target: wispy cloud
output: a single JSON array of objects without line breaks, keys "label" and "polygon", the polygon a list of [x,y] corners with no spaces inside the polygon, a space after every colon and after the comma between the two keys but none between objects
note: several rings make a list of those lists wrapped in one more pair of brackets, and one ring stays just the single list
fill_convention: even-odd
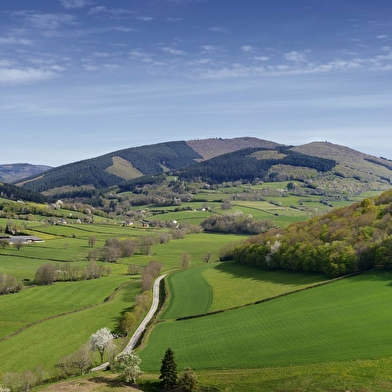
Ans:
[{"label": "wispy cloud", "polygon": [[203,45],[201,46],[202,50],[202,53],[217,54],[222,52],[223,51],[223,47],[222,46],[212,45]]},{"label": "wispy cloud", "polygon": [[178,18],[172,17],[168,17],[167,16],[166,21],[171,22],[176,22],[181,21],[184,19],[182,18],[176,17]]},{"label": "wispy cloud", "polygon": [[304,53],[302,53],[295,51],[291,51],[291,52],[284,54],[284,58],[287,60],[295,62],[306,62],[307,60],[307,59]]},{"label": "wispy cloud", "polygon": [[379,35],[374,38],[378,39],[388,39],[388,35]]},{"label": "wispy cloud", "polygon": [[259,61],[266,61],[270,60],[270,57],[268,56],[257,56],[253,57],[254,60]]},{"label": "wispy cloud", "polygon": [[56,73],[52,71],[39,69],[29,68],[24,69],[12,68],[0,68],[0,84],[12,85],[15,84],[28,84],[45,81],[54,78],[56,75]]},{"label": "wispy cloud", "polygon": [[117,31],[124,32],[136,32],[137,30],[133,28],[129,27],[118,26],[113,28],[113,29]]},{"label": "wispy cloud", "polygon": [[105,6],[95,6],[97,7],[93,7],[88,11],[88,15],[93,16],[104,18],[119,18],[128,17],[135,14],[135,12],[133,11],[121,8],[108,8]]},{"label": "wispy cloud", "polygon": [[74,9],[92,5],[94,2],[91,0],[60,0],[61,5],[65,8],[68,9]]},{"label": "wispy cloud", "polygon": [[254,53],[257,49],[256,47],[249,45],[245,45],[240,48],[242,52],[249,53]]},{"label": "wispy cloud", "polygon": [[150,21],[154,19],[153,17],[139,16],[135,16],[134,19],[141,21]]},{"label": "wispy cloud", "polygon": [[33,45],[33,42],[31,40],[27,39],[18,38],[12,37],[0,37],[0,45],[20,45],[29,46]]},{"label": "wispy cloud", "polygon": [[76,25],[76,17],[72,15],[66,14],[57,14],[39,13],[31,11],[27,11],[17,11],[12,14],[14,17],[21,18],[27,23],[35,27],[40,29],[53,30],[57,29],[65,25]]},{"label": "wispy cloud", "polygon": [[174,55],[185,55],[186,53],[185,51],[177,49],[170,47],[162,47],[161,50],[166,53],[168,53]]},{"label": "wispy cloud", "polygon": [[225,34],[229,32],[229,29],[228,29],[224,27],[214,26],[216,27],[211,27],[207,30],[214,32],[222,33],[226,33]]}]

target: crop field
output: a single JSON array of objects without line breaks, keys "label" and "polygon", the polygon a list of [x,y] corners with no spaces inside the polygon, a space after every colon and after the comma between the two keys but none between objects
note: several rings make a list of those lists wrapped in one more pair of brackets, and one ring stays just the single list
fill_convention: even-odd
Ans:
[{"label": "crop field", "polygon": [[167,278],[171,299],[167,307],[162,314],[160,318],[167,319],[207,313],[210,309],[213,297],[213,291],[201,274],[207,269],[211,269],[211,265],[206,265],[195,268],[185,270],[171,275]]},{"label": "crop field", "polygon": [[303,291],[263,303],[195,319],[157,324],[150,335],[147,346],[139,352],[146,370],[157,371],[160,365],[159,360],[168,346],[173,349],[180,367],[188,366],[194,369],[257,368],[306,364],[314,364],[323,362],[344,361],[392,356],[392,336],[390,329],[392,315],[390,311],[391,285],[392,274],[385,272],[368,272],[358,276],[344,279],[322,286]]},{"label": "crop field", "polygon": [[56,284],[42,287],[36,286],[23,290],[17,295],[3,296],[1,302],[1,310],[0,339],[4,338],[9,335],[23,328],[32,323],[39,321],[43,319],[104,302],[124,281],[124,278],[117,277],[115,278],[103,278],[95,280],[72,282],[57,282]]},{"label": "crop field", "polygon": [[18,371],[31,368],[31,360],[34,359],[34,367],[42,365],[46,368],[53,367],[62,357],[75,351],[82,345],[88,342],[91,333],[105,326],[115,331],[122,312],[132,307],[134,297],[140,293],[140,282],[130,282],[114,295],[113,300],[84,310],[52,318],[32,326],[11,338],[0,342],[0,354],[1,372]]},{"label": "crop field", "polygon": [[209,268],[201,269],[201,274],[213,291],[213,300],[209,310],[214,311],[252,303],[261,300],[297,290],[317,284],[325,280],[325,276],[308,273],[282,271],[262,270],[256,267],[243,265],[232,262],[225,262],[223,263],[217,263]]}]

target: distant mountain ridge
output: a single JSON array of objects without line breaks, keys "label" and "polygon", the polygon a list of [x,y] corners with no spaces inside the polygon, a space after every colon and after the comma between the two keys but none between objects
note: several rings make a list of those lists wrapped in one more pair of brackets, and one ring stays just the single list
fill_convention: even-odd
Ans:
[{"label": "distant mountain ridge", "polygon": [[314,182],[315,187],[320,183],[327,181],[331,184],[347,179],[365,184],[370,189],[373,185],[377,188],[387,187],[392,184],[392,161],[362,153],[346,147],[326,142],[314,142],[299,146],[290,146],[252,137],[227,139],[217,138],[184,141],[178,141],[154,144],[120,150],[98,157],[77,162],[51,169],[43,173],[15,182],[18,186],[47,195],[70,195],[74,192],[88,192],[127,183],[143,176],[155,176],[165,173],[172,173],[187,180],[196,179],[207,181],[231,181],[239,179],[250,181],[256,178],[263,181],[296,180]]},{"label": "distant mountain ridge", "polygon": [[16,182],[18,186],[38,192],[61,194],[63,192],[69,192],[73,189],[99,189],[116,185],[126,181],[146,175],[155,175],[189,166],[208,157],[212,157],[244,148],[257,146],[269,148],[273,148],[279,144],[261,139],[244,137],[242,138],[224,139],[220,138],[191,141],[177,141],[148,145],[120,150],[94,158],[68,164],[51,169],[41,175],[32,176]]},{"label": "distant mountain ridge", "polygon": [[0,181],[9,183],[13,182],[29,177],[39,174],[52,168],[51,166],[41,165],[36,165],[25,163],[17,163],[13,164],[0,164]]}]

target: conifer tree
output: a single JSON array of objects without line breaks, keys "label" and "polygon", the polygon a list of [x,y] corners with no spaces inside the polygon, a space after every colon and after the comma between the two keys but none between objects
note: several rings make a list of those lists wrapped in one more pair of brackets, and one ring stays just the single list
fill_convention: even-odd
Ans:
[{"label": "conifer tree", "polygon": [[160,378],[162,381],[162,385],[164,389],[170,389],[174,388],[177,384],[178,380],[177,369],[177,365],[174,356],[174,352],[169,347],[165,353],[160,370],[161,373]]}]

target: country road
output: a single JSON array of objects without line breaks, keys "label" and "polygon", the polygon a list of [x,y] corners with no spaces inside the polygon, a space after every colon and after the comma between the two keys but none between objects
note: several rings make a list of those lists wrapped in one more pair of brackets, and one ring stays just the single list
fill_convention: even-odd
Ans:
[{"label": "country road", "polygon": [[[161,280],[167,275],[165,274],[158,277],[155,281],[153,287],[153,298],[151,306],[149,311],[141,323],[132,336],[130,340],[122,352],[131,352],[140,338],[147,325],[151,320],[158,308],[159,300],[159,288]],[[92,372],[106,369],[110,362],[106,362],[90,370]]]}]

